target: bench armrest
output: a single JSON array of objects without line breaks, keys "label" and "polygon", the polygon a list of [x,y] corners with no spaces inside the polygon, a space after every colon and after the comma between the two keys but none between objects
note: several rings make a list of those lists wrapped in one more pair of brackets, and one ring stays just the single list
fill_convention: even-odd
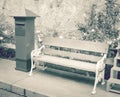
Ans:
[{"label": "bench armrest", "polygon": [[38,55],[42,54],[43,50],[45,47],[43,44],[40,48],[32,50],[31,53],[31,58],[35,57],[36,56],[40,56]]},{"label": "bench armrest", "polygon": [[105,61],[107,57],[107,54],[104,54],[102,58],[97,62],[96,67],[96,69],[99,73],[99,71],[103,71],[105,68]]}]

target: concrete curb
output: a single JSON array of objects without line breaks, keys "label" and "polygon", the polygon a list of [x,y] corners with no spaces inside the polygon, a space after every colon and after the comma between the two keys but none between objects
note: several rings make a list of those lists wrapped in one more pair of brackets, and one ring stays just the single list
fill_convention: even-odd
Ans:
[{"label": "concrete curb", "polygon": [[16,94],[21,96],[28,97],[50,97],[39,93],[37,93],[35,92],[30,90],[24,89],[20,87],[15,86],[11,84],[5,83],[0,81],[0,89],[2,89]]}]

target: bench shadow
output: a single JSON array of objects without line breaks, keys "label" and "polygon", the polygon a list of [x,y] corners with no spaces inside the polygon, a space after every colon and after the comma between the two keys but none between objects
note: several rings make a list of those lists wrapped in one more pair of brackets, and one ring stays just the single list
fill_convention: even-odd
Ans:
[{"label": "bench shadow", "polygon": [[60,77],[65,79],[74,81],[79,83],[88,84],[93,86],[94,84],[94,79],[95,81],[94,75],[95,74],[91,73],[92,77],[90,77],[86,76],[85,71],[77,72],[77,69],[76,72],[74,72],[76,71],[72,72],[68,70],[67,71],[63,70],[56,69],[52,68],[47,68],[47,69],[43,71],[38,68],[35,70],[37,73],[42,72],[45,74],[56,77]]}]

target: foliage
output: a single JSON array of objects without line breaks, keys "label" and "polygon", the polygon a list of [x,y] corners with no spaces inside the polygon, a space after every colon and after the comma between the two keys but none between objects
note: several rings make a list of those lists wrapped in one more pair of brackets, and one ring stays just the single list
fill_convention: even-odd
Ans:
[{"label": "foliage", "polygon": [[13,26],[7,19],[9,17],[5,16],[2,12],[0,15],[0,36],[3,37],[3,42],[8,42],[14,40]]},{"label": "foliage", "polygon": [[7,21],[7,17],[3,14],[1,12],[0,17],[0,33],[1,33],[6,30],[10,31],[11,33],[13,30],[13,28],[11,24]]},{"label": "foliage", "polygon": [[15,50],[10,48],[2,47],[0,45],[0,58],[10,59],[14,60],[15,58]]},{"label": "foliage", "polygon": [[96,12],[97,6],[98,5],[94,4],[92,5],[90,15],[88,15],[89,17],[87,21],[86,20],[86,24],[78,24],[78,30],[82,31],[84,33],[83,38],[83,40],[99,41],[107,41],[112,39],[116,39],[118,37],[119,29],[117,25],[119,24],[120,20],[119,21],[120,15],[120,5],[116,3],[118,2],[115,0],[106,0],[105,6],[105,10],[103,10],[100,12]]}]

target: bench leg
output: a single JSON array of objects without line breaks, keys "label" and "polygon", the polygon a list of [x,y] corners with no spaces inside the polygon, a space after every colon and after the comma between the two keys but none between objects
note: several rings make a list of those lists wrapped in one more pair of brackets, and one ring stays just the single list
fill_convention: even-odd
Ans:
[{"label": "bench leg", "polygon": [[95,78],[95,80],[93,89],[92,94],[95,94],[96,92],[96,88],[99,81],[103,81],[101,83],[103,86],[105,84],[104,75],[104,70],[101,72],[100,73],[98,69],[96,69],[95,75],[96,73]]},{"label": "bench leg", "polygon": [[99,81],[98,76],[98,70],[96,70],[95,75],[95,79],[94,86],[92,92],[92,94],[95,94],[96,92],[96,87],[98,83],[98,79]]},{"label": "bench leg", "polygon": [[104,69],[101,73],[101,77],[102,81],[101,85],[104,85],[105,84],[104,75],[105,70]]},{"label": "bench leg", "polygon": [[40,65],[40,69],[44,71],[47,67],[46,67],[44,62],[40,62],[39,67]]},{"label": "bench leg", "polygon": [[37,68],[38,67],[42,70],[44,71],[47,67],[46,67],[44,62],[35,61],[35,63],[31,58],[31,69],[29,73],[29,77],[30,75],[31,77],[33,70],[36,66],[37,64]]},{"label": "bench leg", "polygon": [[96,67],[95,76],[95,80],[93,89],[92,94],[95,94],[96,92],[96,87],[98,83],[98,82],[102,80],[102,83],[100,84],[104,85],[105,84],[104,77],[105,66],[104,61],[106,57],[106,54],[105,54],[102,59],[97,62]]},{"label": "bench leg", "polygon": [[35,67],[36,62],[35,64],[32,58],[31,59],[31,68],[29,74],[30,77],[32,74],[32,72]]},{"label": "bench leg", "polygon": [[33,61],[31,57],[31,69],[29,73],[29,76],[33,75],[32,74],[33,69],[34,65],[33,67]]}]

